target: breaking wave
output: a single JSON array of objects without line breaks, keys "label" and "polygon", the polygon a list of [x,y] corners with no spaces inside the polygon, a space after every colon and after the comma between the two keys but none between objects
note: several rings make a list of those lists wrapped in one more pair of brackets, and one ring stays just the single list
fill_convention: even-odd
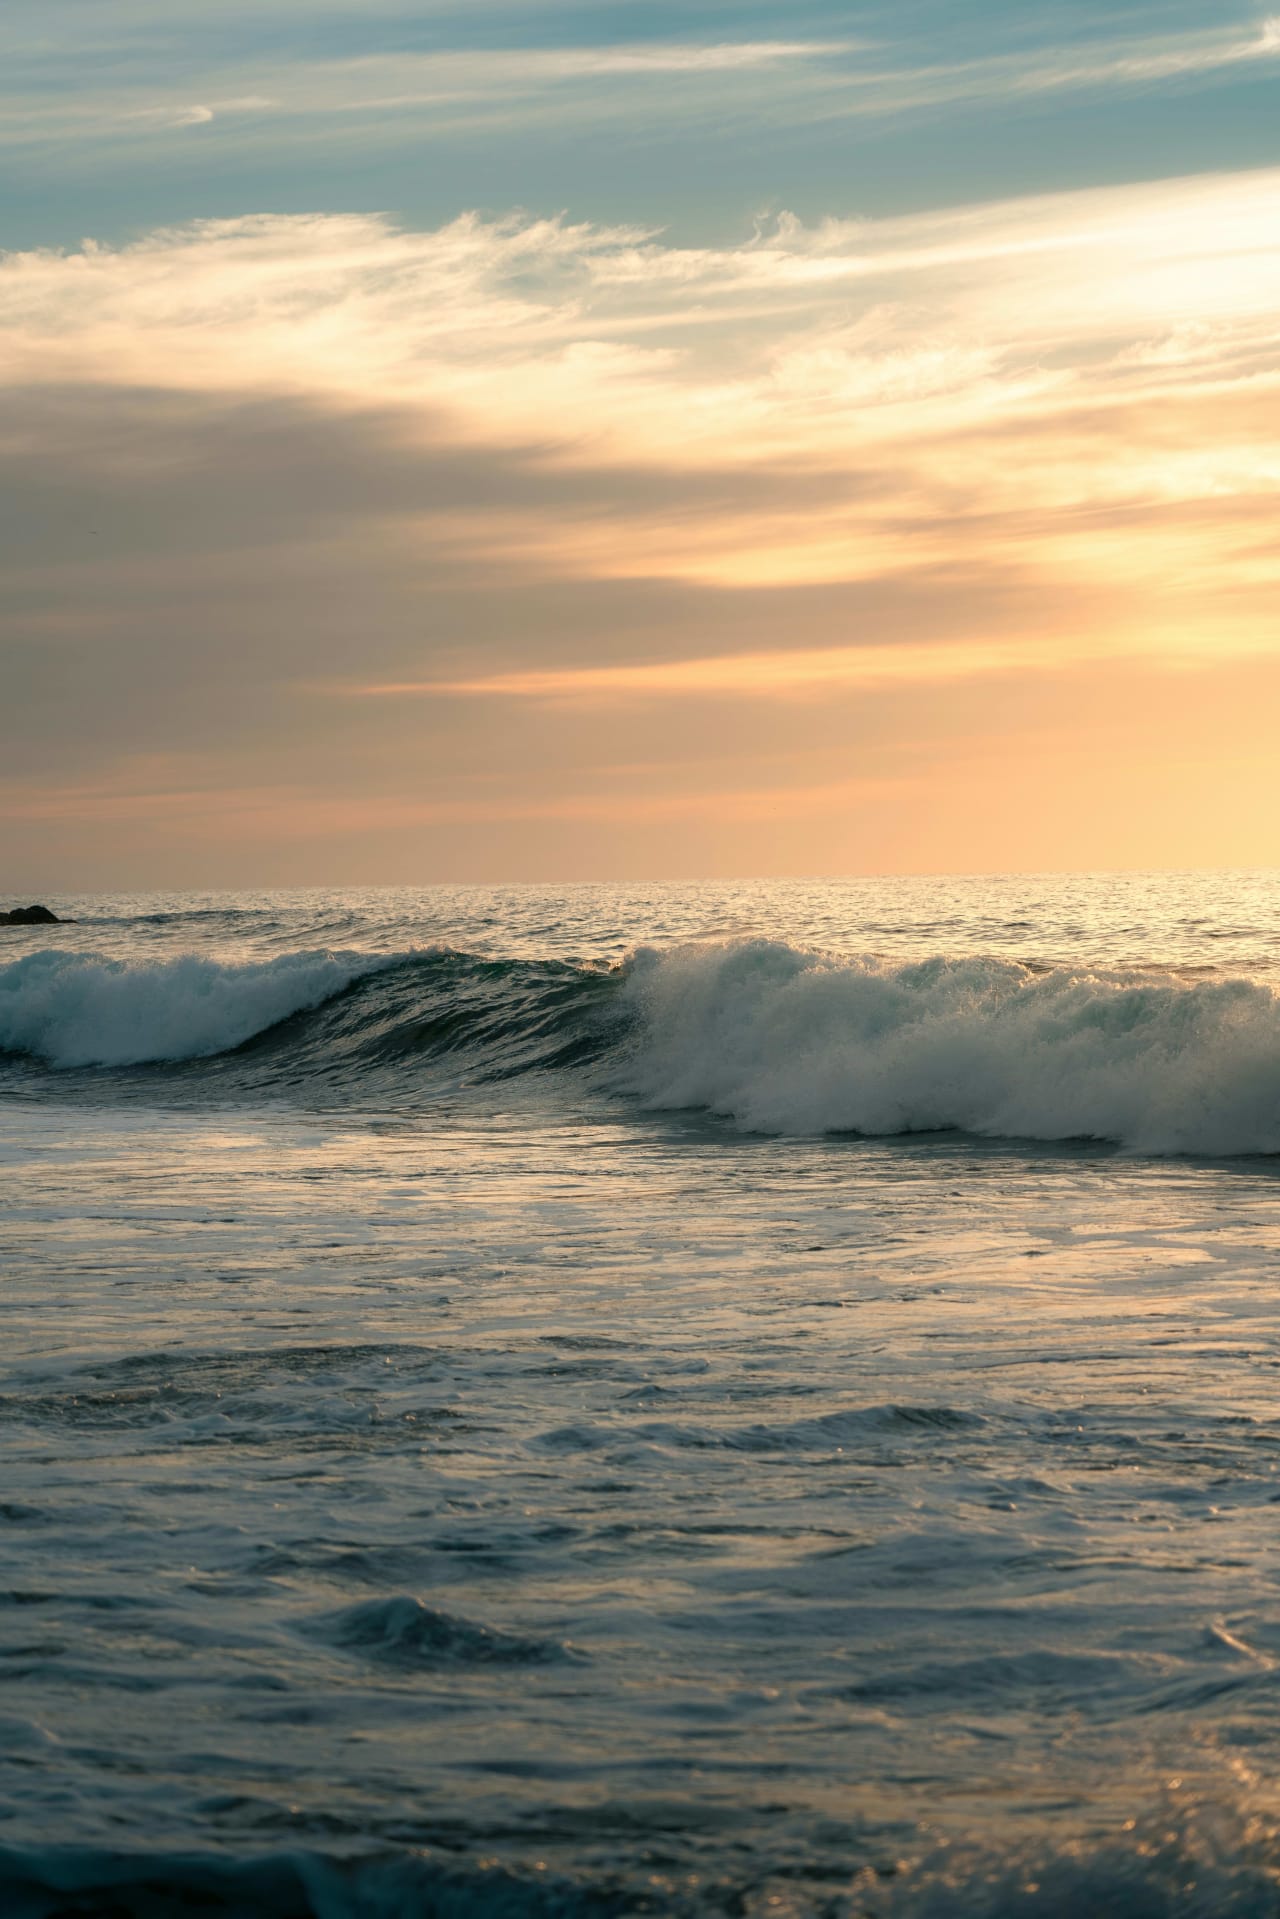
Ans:
[{"label": "breaking wave", "polygon": [[646,1042],[634,1065],[633,1084],[646,1100],[663,1108],[702,1107],[726,1114],[748,1129],[784,1133],[848,1131],[877,1135],[956,1129],[992,1137],[1107,1140],[1148,1151],[1231,1155],[1280,1152],[1280,997],[1271,985],[1243,979],[1182,980],[1169,974],[1033,968],[994,958],[936,958],[908,965],[838,960],[778,943],[752,942],[635,957],[632,988],[643,1008]]},{"label": "breaking wave", "polygon": [[784,1912],[791,1919],[1093,1919],[1275,1919],[1280,1858],[1274,1821],[1240,1808],[1212,1805],[1171,1808],[1162,1820],[1151,1815],[1098,1842],[943,1845],[915,1860],[889,1857],[868,1865],[855,1839],[841,1855],[828,1843],[820,1864],[797,1873],[794,1860],[753,1859],[729,1877],[706,1869],[705,1858],[673,1870],[668,1842],[664,1866],[640,1875],[622,1857],[590,1877],[491,1857],[476,1865],[427,1846],[346,1857],[295,1843],[294,1849],[232,1855],[209,1850],[149,1851],[80,1846],[0,1847],[0,1893],[7,1919],[175,1918],[198,1911],[215,1919],[458,1919],[719,1919],[726,1913]]},{"label": "breaking wave", "polygon": [[300,1010],[317,1007],[377,965],[366,956],[319,953],[292,954],[259,963],[223,964],[193,954],[150,965],[128,964],[95,956],[42,951],[23,957],[0,970],[0,1050],[32,1054],[57,1067],[110,1066],[205,1057],[226,1051]]},{"label": "breaking wave", "polygon": [[649,1110],[705,1109],[760,1133],[893,1135],[954,1130],[992,1137],[1111,1141],[1146,1153],[1280,1154],[1280,994],[1268,983],[1235,977],[1185,978],[1157,970],[1039,969],[994,957],[937,957],[910,964],[843,958],[762,939],[636,951],[622,966],[482,958],[446,948],[384,955],[314,952],[230,965],[193,957],[132,966],[92,955],[38,952],[0,968],[0,1049],[12,1070],[43,1075],[50,1091],[73,1069],[93,1069],[97,1082],[144,1077],[151,1093],[167,1077],[215,1096],[276,1093],[409,1104],[438,1090],[549,1073],[568,1074],[577,1090],[637,1100]]}]

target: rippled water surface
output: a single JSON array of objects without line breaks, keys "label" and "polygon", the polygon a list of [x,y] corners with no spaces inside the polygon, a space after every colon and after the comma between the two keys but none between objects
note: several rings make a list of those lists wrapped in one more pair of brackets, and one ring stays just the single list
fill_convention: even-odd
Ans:
[{"label": "rippled water surface", "polygon": [[0,1911],[8,1913],[484,1914],[1269,1915],[1280,1912],[1280,1404],[1280,1015],[1273,987],[1280,878],[1263,875],[55,900],[79,925],[0,932]]}]

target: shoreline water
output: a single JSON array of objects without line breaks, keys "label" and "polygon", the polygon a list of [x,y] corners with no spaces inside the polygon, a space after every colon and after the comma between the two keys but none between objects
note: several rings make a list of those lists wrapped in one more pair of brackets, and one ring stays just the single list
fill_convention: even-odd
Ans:
[{"label": "shoreline water", "polygon": [[[742,1913],[931,1915],[1264,1914],[1274,1903],[1275,1585],[1278,1162],[952,1133],[822,1134],[832,1090],[909,1065],[901,1034],[930,1032],[930,1087],[975,1097],[974,1055],[955,1040],[1013,994],[1040,991],[1080,890],[1037,936],[1015,926],[1026,902],[970,892],[950,914],[965,976],[925,958],[939,905],[883,891],[834,943],[821,928],[846,908],[780,890],[775,939],[758,944],[762,899],[612,898],[433,899],[435,931],[471,958],[394,959],[424,939],[424,904],[278,900],[76,927],[82,1027],[145,1037],[161,1004],[223,1018],[217,987],[163,996],[193,953],[216,983],[288,976],[293,953],[374,952],[379,966],[227,1051],[169,1064],[61,1065],[10,1054],[0,1075],[4,1604],[0,1604],[0,1882],[19,1919],[115,1905],[165,1917],[198,1895],[237,1913]],[[1100,1003],[1060,998],[998,1031],[1092,1065],[1080,1085],[1138,1088],[1169,1112],[1247,1083],[1255,1128],[1278,1104],[1256,1020],[1272,970],[1268,893],[1245,914],[1224,885],[1168,895],[1160,954],[1181,970],[1155,992],[1128,979]],[[1099,901],[1074,974],[1116,971],[1132,901]],[[812,1099],[804,1124],[761,1131],[720,1092],[728,1084]],[[1231,1020],[1214,1019],[1227,978],[1248,975]],[[921,1016],[893,1026],[894,994],[925,993]],[[123,1013],[112,966],[147,982]]]}]

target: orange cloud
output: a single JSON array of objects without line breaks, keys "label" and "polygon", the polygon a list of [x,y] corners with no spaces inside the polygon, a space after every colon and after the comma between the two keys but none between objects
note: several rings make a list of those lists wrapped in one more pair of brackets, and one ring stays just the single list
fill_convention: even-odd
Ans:
[{"label": "orange cloud", "polygon": [[[0,264],[0,379],[22,384],[86,382],[301,397],[337,410],[393,408],[406,444],[534,451],[549,475],[594,467],[620,473],[754,475],[758,493],[750,507],[707,499],[696,513],[637,506],[626,522],[533,504],[433,520],[459,549],[569,576],[677,578],[734,586],[885,577],[982,559],[1037,571],[1044,579],[1161,580],[1171,562],[1206,579],[1253,537],[1258,581],[1277,578],[1261,558],[1280,489],[1280,366],[1274,353],[1274,315],[1280,308],[1280,173],[1269,171],[1064,194],[871,222],[780,223],[742,247],[682,249],[632,230],[466,216],[432,233],[405,233],[372,216],[265,217],[200,223],[116,250],[10,255]],[[787,507],[784,480],[827,476],[827,496]]]}]

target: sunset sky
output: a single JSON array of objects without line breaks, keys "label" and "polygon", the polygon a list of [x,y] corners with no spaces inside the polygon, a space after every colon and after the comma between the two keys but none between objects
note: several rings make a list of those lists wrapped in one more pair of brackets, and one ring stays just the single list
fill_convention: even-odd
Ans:
[{"label": "sunset sky", "polygon": [[1261,865],[1280,859],[1280,18],[1252,8],[1014,0],[534,5],[531,0],[111,0],[8,0],[0,14],[0,460],[3,466],[0,814],[5,892],[136,887]]}]

